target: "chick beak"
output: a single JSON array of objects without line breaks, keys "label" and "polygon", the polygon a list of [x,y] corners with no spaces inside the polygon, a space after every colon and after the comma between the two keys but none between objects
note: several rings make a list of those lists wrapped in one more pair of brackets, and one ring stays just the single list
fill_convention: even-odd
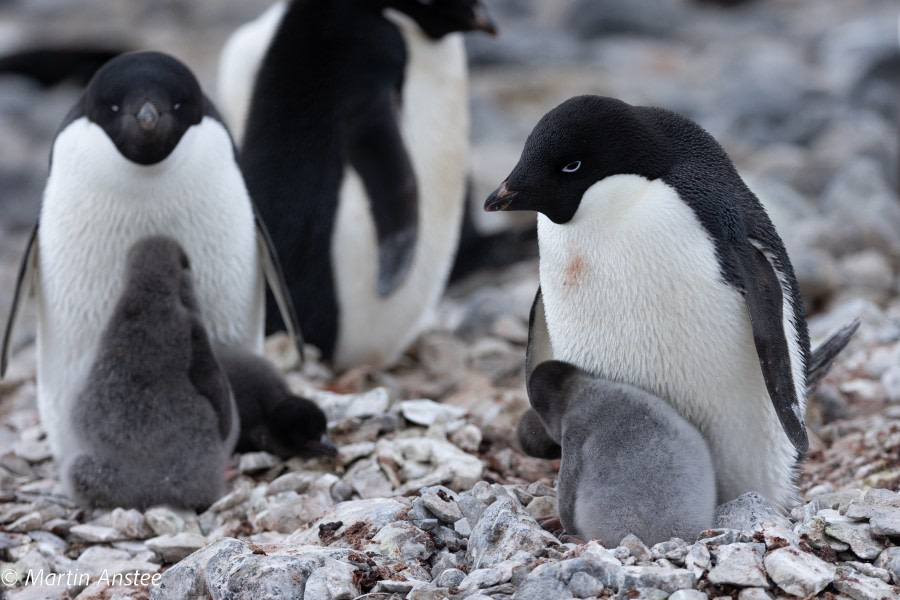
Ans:
[{"label": "chick beak", "polygon": [[304,448],[312,454],[334,457],[338,455],[338,448],[330,438],[325,433],[317,440],[310,440],[304,444]]}]

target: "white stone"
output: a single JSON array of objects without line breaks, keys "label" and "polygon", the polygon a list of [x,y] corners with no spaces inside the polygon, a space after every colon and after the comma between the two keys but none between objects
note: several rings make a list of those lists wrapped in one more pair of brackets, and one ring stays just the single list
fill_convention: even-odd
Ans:
[{"label": "white stone", "polygon": [[798,596],[812,596],[817,594],[833,581],[835,574],[835,566],[813,555],[794,548],[786,547],[769,552],[764,559],[764,563],[768,576],[786,593]]}]

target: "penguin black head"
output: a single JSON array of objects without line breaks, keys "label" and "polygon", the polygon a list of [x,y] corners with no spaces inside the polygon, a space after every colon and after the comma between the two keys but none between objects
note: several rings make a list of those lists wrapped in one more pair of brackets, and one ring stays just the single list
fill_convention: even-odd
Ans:
[{"label": "penguin black head", "polygon": [[386,0],[385,5],[405,13],[415,21],[427,36],[433,39],[440,39],[448,33],[480,30],[496,36],[497,29],[488,16],[486,11],[480,0]]},{"label": "penguin black head", "polygon": [[185,65],[171,56],[156,52],[126,53],[109,61],[95,74],[86,88],[81,109],[86,117],[103,129],[124,157],[141,165],[151,165],[161,162],[173,151],[188,128],[203,119],[205,99],[197,79]]},{"label": "penguin black head", "polygon": [[313,401],[294,395],[286,397],[274,407],[270,416],[271,424],[271,451],[286,458],[291,456],[306,455],[337,456],[338,450],[326,433],[327,421],[322,410]]},{"label": "penguin black head", "polygon": [[544,214],[556,224],[569,222],[577,211],[583,195],[592,185],[609,176],[620,174],[640,175],[652,180],[666,173],[672,162],[663,139],[633,106],[612,98],[585,95],[572,98],[552,110],[540,120],[528,138],[518,163],[502,185],[487,198],[484,207],[487,211],[512,210],[533,210]]}]

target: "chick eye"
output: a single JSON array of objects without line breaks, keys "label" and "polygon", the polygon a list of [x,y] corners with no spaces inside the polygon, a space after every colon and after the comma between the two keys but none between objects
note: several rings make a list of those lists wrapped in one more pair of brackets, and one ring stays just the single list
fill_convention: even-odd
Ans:
[{"label": "chick eye", "polygon": [[182,103],[178,102],[173,104],[173,110],[178,110],[181,108],[181,104]]},{"label": "chick eye", "polygon": [[113,112],[118,112],[119,110],[119,106],[115,104],[113,104],[110,106],[110,110]]},{"label": "chick eye", "polygon": [[581,161],[575,161],[568,164],[562,168],[562,171],[566,173],[572,173],[577,171],[581,166]]}]

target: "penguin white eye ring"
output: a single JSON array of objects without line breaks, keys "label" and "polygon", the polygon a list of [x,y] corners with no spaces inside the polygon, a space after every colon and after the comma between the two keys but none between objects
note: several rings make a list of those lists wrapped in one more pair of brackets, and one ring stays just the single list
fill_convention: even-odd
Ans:
[{"label": "penguin white eye ring", "polygon": [[118,112],[119,110],[119,106],[116,104],[112,104],[110,107],[111,111],[114,112]]},{"label": "penguin white eye ring", "polygon": [[563,173],[573,173],[579,170],[581,166],[581,161],[573,161],[562,168]]}]

